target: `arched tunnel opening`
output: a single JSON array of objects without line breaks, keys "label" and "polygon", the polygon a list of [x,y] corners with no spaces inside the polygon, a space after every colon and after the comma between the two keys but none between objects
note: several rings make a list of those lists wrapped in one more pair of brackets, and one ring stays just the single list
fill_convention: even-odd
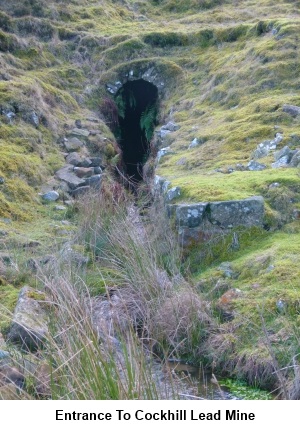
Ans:
[{"label": "arched tunnel opening", "polygon": [[150,152],[150,142],[155,128],[158,111],[158,90],[156,86],[142,79],[131,81],[124,84],[117,93],[115,97],[115,102],[118,109],[118,142],[122,151],[122,155],[125,172],[132,182],[140,182],[143,178],[143,166],[146,162]]}]

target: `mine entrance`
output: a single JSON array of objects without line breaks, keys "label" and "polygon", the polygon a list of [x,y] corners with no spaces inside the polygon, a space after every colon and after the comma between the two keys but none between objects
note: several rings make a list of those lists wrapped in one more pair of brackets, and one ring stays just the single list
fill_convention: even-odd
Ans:
[{"label": "mine entrance", "polygon": [[126,173],[131,180],[139,183],[142,179],[142,168],[149,155],[150,149],[150,142],[155,128],[158,109],[158,90],[156,86],[140,78],[139,80],[127,82],[120,89],[116,95],[115,100],[118,110],[119,135],[118,139],[123,155],[123,162]]}]

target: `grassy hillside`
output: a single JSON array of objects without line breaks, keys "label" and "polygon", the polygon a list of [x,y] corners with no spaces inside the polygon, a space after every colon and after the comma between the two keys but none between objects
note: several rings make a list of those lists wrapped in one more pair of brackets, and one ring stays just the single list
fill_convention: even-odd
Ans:
[{"label": "grassy hillside", "polygon": [[[174,0],[134,0],[10,1],[0,0],[0,187],[0,226],[8,235],[1,239],[3,250],[31,240],[40,240],[45,249],[55,236],[60,242],[60,235],[52,225],[64,219],[64,215],[57,214],[51,205],[43,205],[38,194],[44,184],[50,183],[55,172],[64,164],[63,141],[66,132],[72,128],[76,119],[88,124],[86,117],[95,116],[99,121],[89,146],[93,152],[104,154],[108,166],[113,166],[115,139],[99,109],[109,94],[105,86],[124,78],[125,73],[154,67],[165,87],[160,96],[157,132],[168,120],[176,123],[181,127],[167,136],[161,145],[173,151],[157,163],[155,143],[147,164],[147,171],[160,175],[181,188],[181,196],[174,201],[187,203],[241,199],[256,195],[264,196],[266,211],[263,229],[238,230],[217,238],[212,243],[198,244],[188,250],[184,263],[188,267],[197,292],[210,302],[218,327],[198,351],[199,355],[216,368],[269,388],[277,384],[281,368],[294,365],[285,377],[290,382],[296,374],[299,350],[298,323],[300,308],[299,265],[300,230],[299,226],[300,192],[299,167],[273,168],[274,152],[256,161],[267,166],[261,171],[244,170],[258,145],[266,140],[273,140],[278,132],[283,136],[278,149],[288,145],[292,150],[300,148],[300,120],[283,111],[283,104],[300,105],[300,54],[299,50],[300,2],[294,1]],[[228,305],[234,317],[230,322],[224,319],[220,310],[220,297],[232,288],[240,291]],[[239,237],[239,249],[233,249],[231,245],[234,233]],[[230,262],[230,275],[219,266],[223,262]],[[195,137],[200,143],[197,147],[188,148]],[[285,303],[279,310],[278,301]]]}]

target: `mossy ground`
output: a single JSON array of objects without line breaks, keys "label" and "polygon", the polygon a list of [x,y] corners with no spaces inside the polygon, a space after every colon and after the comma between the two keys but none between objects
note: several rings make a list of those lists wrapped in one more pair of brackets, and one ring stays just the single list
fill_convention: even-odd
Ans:
[{"label": "mossy ground", "polygon": [[[5,181],[0,186],[0,217],[11,220],[13,224],[2,226],[10,232],[4,246],[10,241],[16,244],[29,239],[41,241],[46,249],[54,235],[57,241],[64,240],[55,224],[63,216],[55,212],[52,205],[43,205],[38,195],[41,186],[63,163],[60,143],[65,131],[64,125],[92,113],[99,116],[101,101],[107,94],[104,83],[112,79],[118,80],[127,69],[141,67],[147,63],[156,65],[165,84],[165,90],[160,101],[160,124],[170,120],[180,124],[180,129],[167,137],[165,146],[171,145],[174,154],[162,158],[157,169],[158,174],[167,178],[182,190],[180,201],[190,202],[237,199],[263,194],[266,202],[265,231],[241,234],[241,249],[233,252],[228,246],[228,238],[223,240],[208,252],[195,248],[192,253],[192,267],[196,281],[219,278],[213,265],[229,259],[240,276],[230,283],[243,292],[243,297],[236,301],[236,316],[233,324],[221,323],[225,346],[230,335],[234,339],[235,349],[223,349],[222,367],[227,359],[236,364],[230,371],[251,378],[242,362],[256,354],[262,363],[270,353],[264,341],[265,333],[272,333],[274,349],[281,367],[298,353],[299,285],[299,261],[298,254],[300,238],[299,220],[293,217],[294,209],[299,208],[299,168],[271,169],[272,156],[261,160],[269,167],[261,172],[238,171],[228,174],[228,169],[235,169],[236,163],[247,164],[257,145],[265,139],[272,139],[278,131],[284,134],[280,147],[288,144],[295,149],[300,141],[290,136],[299,134],[299,118],[293,118],[282,111],[284,103],[299,105],[299,40],[300,21],[298,1],[231,1],[211,0],[178,2],[173,0],[133,1],[96,1],[76,0],[69,2],[24,1],[0,2],[0,114],[0,175]],[[103,283],[94,283],[92,272],[88,281],[93,291],[103,291]],[[194,137],[205,142],[195,149],[187,149]],[[101,121],[99,127],[103,137],[114,138]],[[278,299],[287,303],[283,313],[279,313],[276,306]],[[40,123],[37,128],[31,121],[32,111],[38,115]],[[270,272],[260,261],[265,259],[274,267]],[[268,188],[274,182],[280,183],[279,189]],[[10,110],[15,116],[10,122],[6,115]],[[208,282],[207,296],[213,284]]]}]

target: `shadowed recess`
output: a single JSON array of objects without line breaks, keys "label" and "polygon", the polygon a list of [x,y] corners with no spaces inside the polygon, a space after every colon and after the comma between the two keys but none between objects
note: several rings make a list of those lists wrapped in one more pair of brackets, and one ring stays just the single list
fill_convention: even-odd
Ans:
[{"label": "shadowed recess", "polygon": [[119,144],[123,153],[123,162],[125,166],[127,175],[134,181],[142,181],[142,168],[149,155],[151,138],[152,138],[156,121],[158,106],[158,90],[156,86],[144,80],[140,79],[135,81],[128,82],[122,86],[116,95],[115,101],[118,108],[119,121]]}]

